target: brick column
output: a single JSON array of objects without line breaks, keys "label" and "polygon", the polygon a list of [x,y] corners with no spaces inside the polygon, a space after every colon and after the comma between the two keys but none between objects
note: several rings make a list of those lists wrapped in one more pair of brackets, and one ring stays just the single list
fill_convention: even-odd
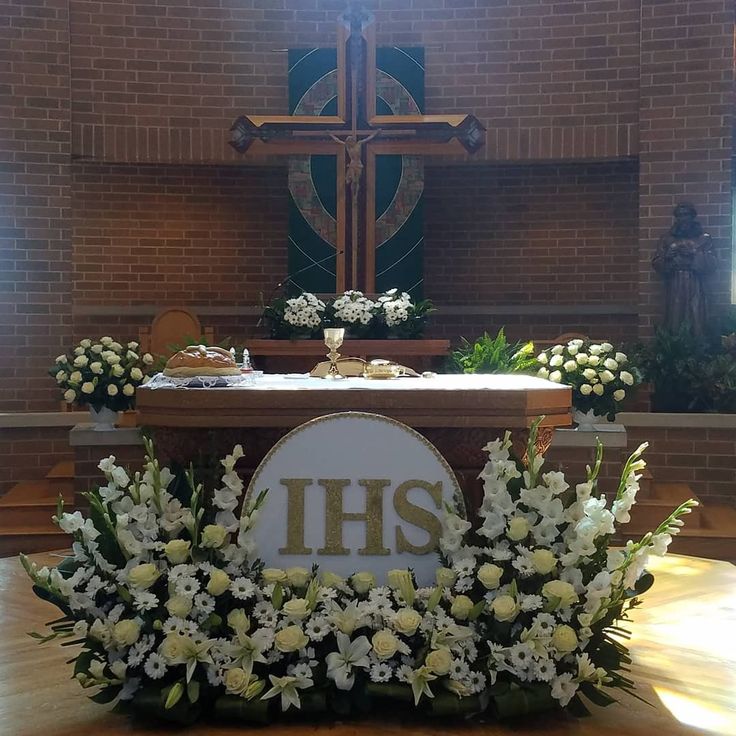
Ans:
[{"label": "brick column", "polygon": [[70,340],[71,261],[70,216],[70,129],[68,0],[1,0],[0,59],[4,65],[0,90],[0,308],[0,410],[32,410],[56,408],[58,399],[53,383],[44,371]]},{"label": "brick column", "polygon": [[712,281],[713,304],[718,307],[730,303],[731,243],[731,183],[733,79],[733,40],[734,0],[682,0],[674,2],[642,0],[641,37],[640,138],[639,329],[641,337],[650,336],[662,313],[662,285],[650,266],[658,237],[671,225],[672,208],[680,201],[691,201],[697,209],[704,228],[713,236],[721,266]]}]

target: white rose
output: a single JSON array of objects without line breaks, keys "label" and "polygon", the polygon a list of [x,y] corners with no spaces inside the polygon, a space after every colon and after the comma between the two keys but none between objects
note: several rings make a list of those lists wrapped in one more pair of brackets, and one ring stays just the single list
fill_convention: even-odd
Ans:
[{"label": "white rose", "polygon": [[72,383],[78,383],[82,381],[82,375],[80,371],[73,371],[70,375],[68,380]]},{"label": "white rose", "polygon": [[357,594],[365,594],[376,585],[376,579],[374,574],[370,572],[360,572],[353,575],[350,579],[350,581]]},{"label": "white rose", "polygon": [[520,541],[526,538],[529,533],[530,529],[529,523],[525,517],[517,516],[509,520],[507,536],[513,541]]},{"label": "white rose", "polygon": [[309,643],[309,639],[298,625],[290,625],[277,632],[274,638],[274,642],[277,649],[284,653],[293,652],[303,648]]},{"label": "white rose", "polygon": [[619,366],[615,360],[611,358],[606,358],[603,363],[604,367],[611,371],[617,370]]},{"label": "white rose", "polygon": [[617,363],[622,364],[626,363],[628,359],[626,355],[627,354],[625,354],[621,352],[616,352],[615,357],[615,361],[616,359]]},{"label": "white rose", "polygon": [[589,353],[593,356],[597,356],[602,352],[602,348],[600,345],[594,344],[589,347]]},{"label": "white rose", "polygon": [[613,346],[610,342],[605,342],[601,344],[602,351],[605,352],[609,352],[613,350]]},{"label": "white rose", "polygon": [[426,667],[432,671],[435,675],[443,676],[448,674],[452,665],[453,659],[451,652],[447,647],[442,647],[432,651],[427,656],[425,662]]},{"label": "white rose", "polygon": [[134,396],[135,392],[135,387],[131,384],[125,384],[123,388],[123,394],[128,397]]},{"label": "white rose", "polygon": [[115,365],[120,364],[121,360],[120,356],[113,353],[109,353],[105,358],[106,362],[111,365]]},{"label": "white rose", "polygon": [[544,575],[548,574],[555,569],[557,562],[555,555],[550,550],[542,548],[534,550],[531,555],[531,559],[532,565],[537,573]]},{"label": "white rose", "polygon": [[449,587],[453,585],[457,577],[456,573],[451,568],[441,567],[436,570],[435,576],[437,585],[441,587]]},{"label": "white rose", "polygon": [[142,380],[143,376],[143,375],[142,371],[138,368],[136,367],[132,367],[130,375],[131,375],[131,379],[137,381]]},{"label": "white rose", "polygon": [[233,695],[243,696],[247,691],[252,677],[241,668],[235,667],[225,671],[224,682],[227,692]]},{"label": "white rose", "polygon": [[215,524],[210,524],[205,526],[202,532],[201,545],[206,548],[218,548],[222,546],[226,539],[228,534],[227,530],[222,526]]},{"label": "white rose", "polygon": [[282,610],[287,616],[301,620],[307,617],[310,613],[310,607],[308,601],[303,598],[292,598],[284,604]]},{"label": "white rose", "polygon": [[156,581],[160,574],[155,566],[151,563],[144,563],[133,567],[128,573],[127,578],[130,585],[136,588],[146,589],[152,586]]},{"label": "white rose", "polygon": [[67,379],[67,374],[65,371],[61,370],[56,373],[55,378],[58,383],[60,383]]},{"label": "white rose", "polygon": [[553,382],[560,383],[562,379],[562,375],[560,371],[556,370],[549,374],[549,380]]},{"label": "white rose", "polygon": [[89,363],[88,359],[85,355],[81,355],[76,357],[73,363],[74,367],[84,367]]},{"label": "white rose", "polygon": [[453,601],[451,607],[450,612],[452,616],[459,620],[466,620],[470,614],[474,605],[472,600],[468,596],[462,595],[457,595]]},{"label": "white rose", "polygon": [[142,357],[143,362],[147,365],[151,365],[154,361],[152,355],[148,353],[145,353]]},{"label": "white rose", "polygon": [[57,363],[66,364],[68,363],[68,359],[66,355],[62,354],[57,357],[55,361]]},{"label": "white rose", "polygon": [[92,394],[94,392],[95,388],[94,384],[91,382],[86,382],[82,384],[81,389],[82,393],[88,394]]},{"label": "white rose", "polygon": [[596,355],[591,355],[588,360],[588,364],[592,366],[597,366],[600,362],[600,357]]},{"label": "white rose", "polygon": [[285,571],[288,584],[293,587],[305,587],[309,582],[311,576],[309,570],[303,567],[292,567],[287,569]]},{"label": "white rose", "polygon": [[605,384],[609,383],[614,380],[614,374],[609,370],[603,370],[600,374],[599,378],[602,383]]},{"label": "white rose", "polygon": [[401,608],[395,615],[392,621],[393,626],[396,631],[405,635],[410,636],[414,635],[422,620],[421,615],[413,609],[405,608]]},{"label": "white rose", "polygon": [[538,370],[537,375],[543,378],[548,378],[549,374],[549,371],[546,367],[542,367]]},{"label": "white rose", "polygon": [[481,584],[487,589],[494,589],[499,586],[503,571],[501,567],[491,563],[484,563],[478,570],[477,577]]},{"label": "white rose", "polygon": [[266,584],[272,584],[279,583],[283,584],[287,582],[288,578],[286,573],[284,570],[277,568],[264,568],[261,574],[263,579]]},{"label": "white rose", "polygon": [[166,601],[165,606],[170,615],[179,617],[180,618],[186,618],[190,612],[193,606],[193,602],[191,597],[176,595],[172,596]]},{"label": "white rose", "polygon": [[620,376],[623,383],[629,386],[633,385],[634,381],[634,378],[632,374],[626,371],[621,371]]},{"label": "white rose", "polygon": [[571,343],[569,343],[567,348],[568,352],[571,356],[574,356],[578,354],[579,350],[579,346],[575,344]]},{"label": "white rose", "polygon": [[334,573],[328,571],[321,574],[321,582],[323,586],[331,588],[342,588],[345,584],[345,579],[338,575]]},{"label": "white rose", "polygon": [[537,360],[540,364],[545,365],[548,363],[548,358],[546,354],[547,353],[542,352],[537,356]]},{"label": "white rose", "polygon": [[595,370],[591,368],[586,368],[583,372],[583,376],[588,380],[595,378],[597,374]]},{"label": "white rose", "polygon": [[562,366],[564,362],[562,355],[553,355],[549,363],[550,367],[556,368]]},{"label": "white rose", "polygon": [[591,394],[593,390],[593,387],[589,384],[582,384],[579,389],[580,393],[584,396],[587,396]]},{"label": "white rose", "polygon": [[622,389],[617,389],[619,390],[614,391],[613,396],[614,400],[621,402],[626,396],[626,392]]},{"label": "white rose", "polygon": [[580,365],[587,365],[589,362],[589,356],[585,353],[580,353],[576,355],[576,362]]},{"label": "white rose", "polygon": [[567,625],[560,625],[556,627],[552,637],[552,646],[559,652],[566,653],[575,650],[578,645],[578,640],[574,629]]},{"label": "white rose", "polygon": [[576,370],[578,366],[577,362],[574,360],[569,360],[564,363],[563,367],[566,372],[572,372]]},{"label": "white rose", "polygon": [[114,377],[118,378],[123,377],[125,370],[121,364],[112,365],[111,372]]},{"label": "white rose", "polygon": [[603,385],[604,384],[598,383],[593,386],[593,392],[598,396],[602,396],[604,393],[605,389]]},{"label": "white rose", "polygon": [[574,588],[571,584],[561,580],[553,580],[545,583],[542,589],[543,596],[548,599],[559,599],[559,605],[562,607],[567,607],[578,601],[578,596]]},{"label": "white rose", "polygon": [[556,345],[551,349],[551,353],[554,355],[561,355],[564,351],[564,346],[560,345]]},{"label": "white rose", "polygon": [[99,344],[96,344],[91,347],[91,351],[96,354],[98,355],[102,353],[103,351],[103,346]]},{"label": "white rose", "polygon": [[80,346],[81,347],[76,347],[74,350],[74,354],[75,356],[79,356],[84,355],[85,351],[85,349]]},{"label": "white rose", "polygon": [[94,362],[90,364],[90,369],[92,373],[97,374],[97,375],[102,374],[103,370],[102,364],[98,361]]},{"label": "white rose", "polygon": [[218,570],[216,567],[210,574],[210,578],[207,584],[207,592],[212,595],[216,596],[221,595],[230,587],[230,579],[227,573],[223,570]]},{"label": "white rose", "polygon": [[100,341],[103,345],[108,346],[113,342],[112,338],[108,336],[103,336],[105,337],[100,338]]},{"label": "white rose", "polygon": [[137,641],[140,635],[140,626],[136,621],[129,619],[124,619],[117,622],[113,628],[113,640],[118,647],[132,646]]},{"label": "white rose", "polygon": [[119,392],[119,390],[117,386],[113,384],[109,384],[111,385],[108,385],[107,390],[108,395],[112,397],[116,396]]},{"label": "white rose", "polygon": [[230,611],[227,615],[227,623],[233,630],[245,633],[250,629],[250,621],[244,609],[238,608]]},{"label": "white rose", "polygon": [[191,542],[187,540],[175,539],[165,544],[164,548],[164,552],[171,563],[175,565],[182,564],[186,562],[189,556],[191,546]]},{"label": "white rose", "polygon": [[76,393],[73,389],[69,389],[64,392],[63,396],[64,400],[68,403],[73,403],[76,398]]},{"label": "white rose", "polygon": [[399,645],[399,641],[393,633],[387,629],[383,629],[376,632],[371,639],[372,648],[378,658],[382,660],[390,658],[398,651]]},{"label": "white rose", "polygon": [[514,598],[509,595],[501,595],[494,599],[491,606],[494,616],[499,622],[509,621],[513,621],[519,613],[520,607]]}]

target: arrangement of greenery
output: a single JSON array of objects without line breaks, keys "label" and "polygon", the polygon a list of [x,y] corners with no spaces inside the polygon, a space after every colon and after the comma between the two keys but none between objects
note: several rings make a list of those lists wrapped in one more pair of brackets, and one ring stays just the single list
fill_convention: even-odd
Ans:
[{"label": "arrangement of greenery", "polygon": [[449,368],[452,372],[497,374],[516,373],[534,373],[538,368],[538,364],[534,355],[534,346],[532,342],[524,342],[508,343],[503,326],[493,338],[486,332],[473,343],[461,337],[461,346],[450,355]]},{"label": "arrangement of greenery", "polygon": [[200,717],[223,717],[238,721],[268,723],[289,709],[343,716],[408,705],[434,715],[519,715],[547,708],[569,707],[575,713],[585,712],[585,699],[602,706],[613,702],[612,689],[633,690],[626,673],[630,660],[621,636],[621,622],[653,580],[644,570],[649,554],[662,555],[695,502],[683,503],[652,532],[618,550],[609,547],[618,523],[626,523],[638,489],[644,444],[626,461],[616,492],[607,496],[598,489],[602,446],[584,481],[571,486],[560,471],[542,472],[544,458],[536,453],[537,420],[530,434],[526,463],[512,456],[510,434],[485,446],[489,459],[483,471],[484,495],[476,531],[453,507],[443,513],[436,584],[419,589],[411,569],[392,570],[381,582],[369,570],[344,578],[317,568],[263,568],[251,535],[266,494],[245,497],[241,518],[236,517],[244,486],[234,466],[244,453],[239,445],[223,461],[215,485],[203,484],[188,470],[185,484],[177,485],[171,470],[160,465],[148,440],[144,472],[131,476],[110,457],[99,462],[107,483],[88,493],[89,515],[64,512],[61,500],[54,521],[73,538],[73,555],[52,570],[21,559],[38,595],[57,605],[63,614],[39,640],[82,646],[74,658],[74,676],[98,704],[114,701],[142,715],[188,723]]},{"label": "arrangement of greenery", "polygon": [[66,402],[70,404],[88,405],[98,411],[104,406],[114,411],[122,411],[135,407],[135,389],[146,381],[146,373],[155,361],[148,352],[140,356],[140,344],[134,341],[129,342],[124,346],[107,335],[95,342],[90,339],[83,339],[70,353],[58,356],[49,374],[55,378]]},{"label": "arrangement of greenery", "polygon": [[697,337],[686,323],[677,330],[658,329],[650,343],[638,347],[638,358],[644,378],[653,385],[652,410],[662,412],[736,412],[736,351],[732,350],[728,334],[724,333],[725,339],[719,335],[711,337]]},{"label": "arrangement of greenery", "polygon": [[277,339],[320,338],[325,327],[344,327],[353,337],[370,338],[396,337],[405,339],[418,338],[422,335],[428,315],[435,309],[429,299],[414,303],[407,293],[392,289],[372,299],[358,291],[350,290],[332,299],[323,300],[308,291],[293,297],[279,297],[264,309],[264,318],[269,325],[271,336]]},{"label": "arrangement of greenery", "polygon": [[566,384],[572,387],[572,398],[573,408],[585,414],[591,412],[595,415],[607,417],[612,421],[627,393],[641,381],[638,369],[630,364],[628,356],[608,342],[596,343],[579,339],[573,339],[565,345],[556,345],[537,355],[537,361],[541,366],[536,374],[553,382]]}]

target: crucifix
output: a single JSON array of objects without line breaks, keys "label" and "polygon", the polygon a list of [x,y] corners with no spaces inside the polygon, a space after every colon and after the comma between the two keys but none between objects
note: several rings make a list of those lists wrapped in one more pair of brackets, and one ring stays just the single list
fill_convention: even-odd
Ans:
[{"label": "crucifix", "polygon": [[233,124],[231,145],[238,151],[294,156],[327,154],[335,156],[337,168],[336,215],[336,288],[339,292],[350,288],[373,294],[376,290],[376,157],[396,154],[411,155],[474,153],[484,144],[485,127],[472,115],[377,114],[377,77],[375,29],[373,17],[356,2],[351,2],[338,21],[336,114],[268,116],[241,115]]}]

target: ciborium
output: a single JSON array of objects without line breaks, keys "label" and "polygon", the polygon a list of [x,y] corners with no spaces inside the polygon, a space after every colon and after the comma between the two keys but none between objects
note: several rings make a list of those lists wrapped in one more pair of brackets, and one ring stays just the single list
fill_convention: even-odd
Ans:
[{"label": "ciborium", "polygon": [[337,361],[340,355],[337,351],[343,343],[345,330],[344,328],[324,328],[324,343],[329,349],[327,356],[330,361],[330,366],[327,374],[325,378],[330,380],[341,379],[344,377],[340,374],[337,364]]}]

